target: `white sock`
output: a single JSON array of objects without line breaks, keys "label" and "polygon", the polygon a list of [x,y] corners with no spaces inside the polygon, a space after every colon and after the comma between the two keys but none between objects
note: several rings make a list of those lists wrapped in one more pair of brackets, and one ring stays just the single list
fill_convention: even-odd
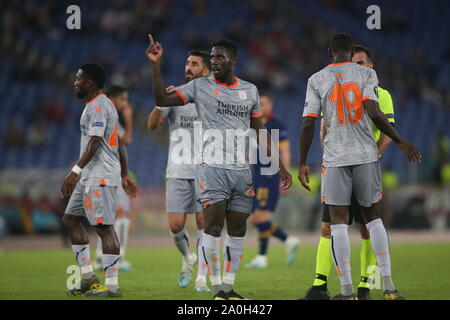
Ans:
[{"label": "white sock", "polygon": [[202,277],[206,277],[208,272],[207,266],[204,257],[202,250],[202,243],[204,232],[203,228],[199,230],[197,230],[197,245],[198,265],[198,269],[197,278]]},{"label": "white sock", "polygon": [[203,238],[202,245],[202,249],[205,255],[206,261],[210,275],[210,278],[214,293],[217,294],[222,288],[222,282],[220,270],[220,237],[215,237],[204,233]]},{"label": "white sock", "polygon": [[370,234],[371,242],[372,247],[376,256],[377,262],[379,269],[384,281],[383,282],[385,289],[390,291],[394,290],[394,286],[392,282],[391,273],[391,266],[389,246],[388,238],[386,230],[383,224],[381,219],[376,219],[366,224],[366,226]]},{"label": "white sock", "polygon": [[188,261],[192,254],[189,244],[189,237],[187,232],[184,228],[183,230],[177,233],[176,234],[170,231],[169,231],[173,238],[176,246],[186,261]]},{"label": "white sock", "polygon": [[331,226],[331,246],[332,254],[337,271],[340,279],[341,287],[341,293],[346,296],[354,293],[352,283],[351,273],[350,258],[350,245],[348,233],[348,225],[344,224],[336,224]]},{"label": "white sock", "polygon": [[82,278],[89,278],[94,274],[91,262],[90,253],[90,249],[89,244],[85,244],[87,245],[72,245],[72,249],[75,255],[78,264],[81,269]]},{"label": "white sock", "polygon": [[223,283],[223,288],[225,292],[230,292],[234,288],[234,284],[237,272],[239,268],[240,262],[243,257],[243,251],[245,239],[244,237],[238,237],[230,236],[227,234],[225,239],[224,246],[224,260]]},{"label": "white sock", "polygon": [[130,224],[130,219],[127,217],[123,217],[116,219],[115,223],[114,228],[118,236],[119,241],[120,245],[120,255],[122,259],[124,259],[126,251],[126,249],[128,241],[129,230]]},{"label": "white sock", "polygon": [[120,259],[120,255],[108,254],[104,254],[102,259],[103,261],[103,269],[105,273],[105,284],[110,291],[115,292],[116,292],[119,286],[118,283],[118,269],[119,271],[118,264]]}]

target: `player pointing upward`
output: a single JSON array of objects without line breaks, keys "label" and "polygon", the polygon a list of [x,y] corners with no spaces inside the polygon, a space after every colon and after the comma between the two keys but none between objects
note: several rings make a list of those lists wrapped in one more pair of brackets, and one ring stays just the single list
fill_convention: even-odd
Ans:
[{"label": "player pointing upward", "polygon": [[[202,247],[202,253],[209,268],[215,299],[245,299],[234,291],[234,282],[243,253],[246,220],[251,212],[254,194],[250,169],[248,163],[240,163],[225,161],[217,163],[207,160],[208,155],[203,152],[203,163],[198,167],[197,181],[200,185],[200,197],[205,218],[205,228]],[[162,46],[149,35],[150,44],[147,50],[147,55],[152,64],[152,82],[154,97],[158,106],[177,106],[194,102],[204,130],[213,129],[221,134],[225,141],[227,129],[234,131],[239,130],[245,132],[252,128],[258,131],[265,129],[260,116],[258,91],[254,85],[235,76],[235,67],[237,60],[237,48],[231,41],[223,40],[213,43],[211,51],[212,76],[195,79],[171,93],[166,92],[160,69],[160,62],[163,52]],[[220,270],[220,251],[219,240],[225,220],[227,224],[227,234],[224,246],[224,272],[222,278]],[[215,152],[224,159],[233,159],[239,156],[234,148],[225,147]],[[291,186],[291,177],[280,161],[280,172],[283,190]],[[211,139],[203,139],[203,150],[212,143]],[[270,155],[270,135],[267,135],[268,154]]]},{"label": "player pointing upward", "polygon": [[414,146],[402,138],[389,123],[385,115],[379,110],[377,93],[378,79],[375,71],[352,63],[353,47],[351,38],[346,34],[336,34],[330,41],[329,55],[334,62],[309,78],[303,115],[304,119],[301,129],[299,179],[303,186],[309,190],[309,169],[306,162],[308,153],[314,134],[314,123],[322,111],[327,127],[327,133],[323,145],[324,172],[322,178],[322,201],[329,206],[331,221],[331,251],[341,284],[341,293],[334,299],[356,299],[352,283],[350,268],[350,247],[348,233],[349,208],[352,191],[361,207],[363,218],[370,235],[372,247],[377,257],[377,261],[383,280],[385,299],[404,299],[395,288],[391,275],[391,265],[387,234],[380,217],[381,178],[377,147],[372,132],[372,122],[385,134],[389,136],[407,155],[411,162],[420,161],[421,156]]}]

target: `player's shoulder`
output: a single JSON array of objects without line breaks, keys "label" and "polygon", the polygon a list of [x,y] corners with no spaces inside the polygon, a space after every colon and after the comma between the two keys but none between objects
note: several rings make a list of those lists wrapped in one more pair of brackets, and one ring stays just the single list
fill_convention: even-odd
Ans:
[{"label": "player's shoulder", "polygon": [[95,110],[95,112],[101,112],[105,113],[109,115],[116,116],[118,117],[118,113],[113,103],[105,94],[101,93],[94,100],[89,103],[88,104],[91,109],[91,110]]}]

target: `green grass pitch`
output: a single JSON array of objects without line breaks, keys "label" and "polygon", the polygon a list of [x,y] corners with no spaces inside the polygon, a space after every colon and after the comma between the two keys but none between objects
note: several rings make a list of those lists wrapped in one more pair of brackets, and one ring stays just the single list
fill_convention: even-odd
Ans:
[{"label": "green grass pitch", "polygon": [[[65,273],[68,266],[75,262],[71,250],[23,250],[3,252],[0,256],[0,299],[85,299],[81,297],[69,297],[64,294],[66,280],[69,275]],[[297,260],[290,266],[286,265],[283,247],[278,244],[269,248],[269,267],[263,270],[245,269],[243,265],[256,255],[256,247],[246,248],[243,262],[236,281],[236,291],[249,298],[267,300],[296,299],[303,295],[312,283],[315,263],[315,245],[302,245],[299,249]],[[192,282],[186,289],[179,288],[177,284],[178,271],[181,265],[181,259],[175,247],[130,248],[127,253],[128,260],[132,262],[135,270],[130,272],[120,272],[119,279],[124,299],[211,299],[211,293],[195,293]],[[427,244],[391,244],[394,281],[399,290],[409,299],[450,299],[450,277],[448,277],[448,269],[450,265],[450,246],[446,243]],[[352,272],[355,286],[359,278],[359,246],[352,246]],[[338,279],[336,273],[333,269],[329,284],[330,293],[334,296],[338,291]],[[382,290],[372,290],[373,299],[382,299]],[[99,273],[101,280],[104,276]]]}]

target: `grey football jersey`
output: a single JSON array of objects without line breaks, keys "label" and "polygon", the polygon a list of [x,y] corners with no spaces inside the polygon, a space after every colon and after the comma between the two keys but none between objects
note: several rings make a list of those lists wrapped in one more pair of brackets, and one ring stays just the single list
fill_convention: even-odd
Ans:
[{"label": "grey football jersey", "polygon": [[[249,82],[236,78],[235,84],[229,85],[221,83],[215,79],[214,75],[210,75],[212,76],[195,79],[182,86],[178,87],[176,91],[186,104],[190,102],[194,102],[202,125],[202,137],[201,162],[213,167],[239,170],[249,168],[248,159],[248,139],[237,137],[237,135],[242,136],[249,133],[251,117],[256,117],[260,116],[259,96],[256,86]],[[219,138],[223,141],[215,140]]]},{"label": "grey football jersey", "polygon": [[118,147],[118,115],[116,109],[111,101],[104,94],[100,94],[95,98],[87,103],[80,119],[81,138],[80,147],[80,157],[84,153],[91,136],[98,136],[103,138],[100,146],[93,157],[83,169],[80,180],[80,183],[87,186],[97,186],[101,185],[112,186],[117,186],[121,184],[121,171]]},{"label": "grey football jersey", "polygon": [[[166,173],[166,178],[191,179],[195,179],[194,168],[195,161],[194,150],[194,121],[200,121],[194,104],[190,103],[185,106],[162,108],[162,117],[168,120],[169,124],[170,136],[169,152]],[[184,151],[189,151],[189,154],[184,154]]]},{"label": "grey football jersey", "polygon": [[327,125],[327,134],[324,140],[323,160],[326,167],[336,167],[362,164],[377,161],[378,150],[372,132],[372,122],[363,107],[362,102],[367,99],[378,101],[376,90],[378,79],[375,71],[357,64],[348,62],[329,65],[309,78],[307,88],[303,117],[308,116],[319,117],[322,113]]}]

